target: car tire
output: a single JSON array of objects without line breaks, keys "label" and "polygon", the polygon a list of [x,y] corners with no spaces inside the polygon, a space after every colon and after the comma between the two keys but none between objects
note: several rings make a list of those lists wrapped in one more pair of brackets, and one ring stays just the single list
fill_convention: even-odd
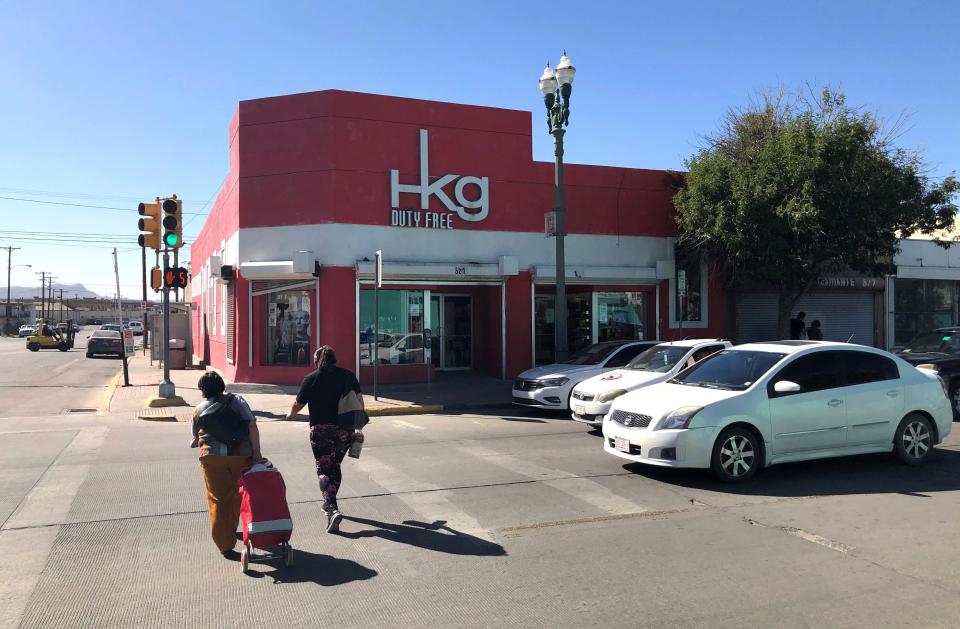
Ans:
[{"label": "car tire", "polygon": [[894,440],[894,452],[899,460],[906,465],[915,466],[922,464],[926,459],[933,448],[934,434],[933,428],[929,419],[917,413],[911,413],[902,420],[895,431]]},{"label": "car tire", "polygon": [[32,352],[38,352],[40,348],[39,344],[35,343],[28,343],[27,345],[27,349]]},{"label": "car tire", "polygon": [[86,353],[86,358],[93,358],[94,355],[91,353]]},{"label": "car tire", "polygon": [[723,431],[717,439],[714,445],[711,461],[711,470],[714,476],[719,480],[730,483],[743,482],[753,478],[761,464],[761,450],[758,438],[752,431],[743,428],[735,427]]}]

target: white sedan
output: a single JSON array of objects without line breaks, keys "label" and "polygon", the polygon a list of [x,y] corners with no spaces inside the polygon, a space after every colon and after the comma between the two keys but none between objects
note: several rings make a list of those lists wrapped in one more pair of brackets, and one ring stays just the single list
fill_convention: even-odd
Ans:
[{"label": "white sedan", "polygon": [[732,346],[731,342],[717,339],[689,339],[659,344],[643,352],[622,368],[584,380],[573,388],[571,403],[573,420],[599,427],[610,408],[613,400],[631,391],[668,380],[685,368],[719,351]]},{"label": "white sedan", "polygon": [[620,341],[595,344],[570,356],[566,361],[537,367],[523,372],[515,379],[512,394],[514,404],[539,408],[562,410],[569,409],[570,394],[574,386],[583,380],[604,372],[624,366],[643,351],[657,344],[657,341]]},{"label": "white sedan", "polygon": [[943,382],[934,372],[916,368],[888,352],[858,345],[805,341],[783,341],[743,345],[715,354],[664,383],[634,391],[618,398],[603,422],[604,450],[613,455],[649,465],[711,469],[720,480],[734,482],[750,479],[759,468],[779,463],[838,456],[892,451],[905,464],[918,465],[926,459],[934,445],[940,443],[952,430],[952,413]]}]

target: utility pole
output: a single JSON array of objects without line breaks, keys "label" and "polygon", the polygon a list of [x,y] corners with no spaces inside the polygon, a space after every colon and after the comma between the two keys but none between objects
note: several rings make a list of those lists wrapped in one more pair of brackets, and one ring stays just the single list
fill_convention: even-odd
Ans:
[{"label": "utility pole", "polygon": [[117,251],[114,247],[113,252],[117,293],[118,319],[120,330],[121,343],[123,366],[124,386],[130,386],[126,346],[125,337],[125,333],[123,328],[121,304],[118,266]]},{"label": "utility pole", "polygon": [[49,297],[47,301],[49,312],[50,319],[53,315],[53,281],[60,278],[52,276],[47,277],[48,281]]},{"label": "utility pole", "polygon": [[62,289],[58,289],[59,293],[59,298],[60,314],[59,321],[63,323],[63,289],[61,288]]},{"label": "utility pole", "polygon": [[7,286],[7,290],[5,311],[4,330],[6,330],[9,326],[9,322],[11,310],[11,306],[10,302],[11,296],[11,265],[12,251],[21,249],[18,247],[9,246],[5,248],[8,250],[8,263]]},{"label": "utility pole", "polygon": [[35,274],[41,274],[41,289],[40,293],[41,301],[41,305],[40,318],[44,318],[45,310],[45,302],[44,304],[46,285],[46,272],[40,272]]}]

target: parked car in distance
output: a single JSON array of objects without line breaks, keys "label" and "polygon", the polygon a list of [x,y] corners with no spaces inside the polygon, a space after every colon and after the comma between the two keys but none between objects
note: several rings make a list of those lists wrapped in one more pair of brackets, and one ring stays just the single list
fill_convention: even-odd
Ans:
[{"label": "parked car in distance", "polygon": [[128,326],[132,332],[134,336],[142,336],[144,328],[142,321],[131,321]]},{"label": "parked car in distance", "polygon": [[907,465],[919,465],[952,430],[952,414],[943,381],[931,370],[918,369],[889,352],[858,345],[807,341],[782,341],[742,345],[719,352],[664,382],[617,397],[603,424],[604,450],[614,456],[649,465],[711,469],[715,476],[726,482],[747,481],[762,467],[779,463],[866,453],[892,452]]},{"label": "parked car in distance", "polygon": [[18,332],[18,337],[22,338],[31,336],[35,334],[36,330],[36,326],[27,324],[19,327]]},{"label": "parked car in distance", "polygon": [[97,355],[111,355],[122,359],[123,353],[123,349],[120,331],[102,329],[94,331],[88,340],[86,352],[86,357],[91,358]]},{"label": "parked car in distance", "polygon": [[946,384],[955,421],[960,419],[960,327],[952,326],[936,329],[919,335],[897,354],[912,365],[929,365],[931,369],[937,372]]},{"label": "parked car in distance", "polygon": [[594,344],[574,354],[563,362],[546,365],[524,371],[515,379],[512,391],[513,404],[548,409],[568,410],[572,390],[579,382],[607,371],[624,366],[643,351],[657,344],[659,341],[617,341]]},{"label": "parked car in distance", "polygon": [[616,398],[633,390],[668,380],[684,369],[717,352],[733,346],[730,341],[719,339],[688,339],[679,341],[661,343],[642,352],[623,367],[584,380],[573,388],[571,403],[573,420],[595,426],[599,426]]}]

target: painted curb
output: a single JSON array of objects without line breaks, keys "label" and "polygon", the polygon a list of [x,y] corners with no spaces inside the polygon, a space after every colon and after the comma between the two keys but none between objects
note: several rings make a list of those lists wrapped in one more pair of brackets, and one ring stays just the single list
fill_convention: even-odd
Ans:
[{"label": "painted curb", "polygon": [[139,415],[137,419],[145,421],[162,422],[178,422],[176,416],[170,415]]},{"label": "painted curb", "polygon": [[164,398],[157,396],[149,396],[144,403],[145,407],[150,408],[177,407],[184,407],[189,406],[182,397],[176,396],[169,398]]},{"label": "painted curb", "polygon": [[106,390],[102,396],[96,415],[103,416],[109,412],[112,399],[122,377],[122,371],[119,371],[106,386]]},{"label": "painted curb", "polygon": [[444,410],[444,406],[439,404],[434,405],[407,405],[391,407],[375,407],[366,410],[369,417],[400,415],[440,413]]}]

